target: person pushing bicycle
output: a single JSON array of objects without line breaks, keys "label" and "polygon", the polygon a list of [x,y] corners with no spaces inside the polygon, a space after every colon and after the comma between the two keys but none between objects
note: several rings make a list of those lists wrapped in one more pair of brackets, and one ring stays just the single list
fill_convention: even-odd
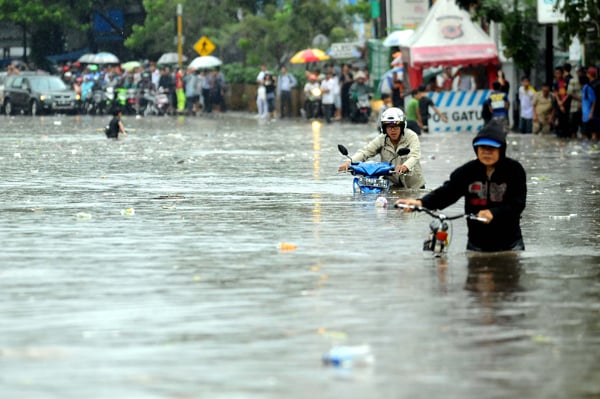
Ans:
[{"label": "person pushing bicycle", "polygon": [[[398,199],[395,203],[424,207],[432,210],[443,209],[453,204],[461,197],[465,198],[464,208],[466,214],[475,214],[479,217],[487,219],[486,223],[467,219],[468,233],[467,250],[485,252],[525,250],[520,224],[521,215],[526,205],[526,174],[521,164],[516,160],[506,157],[506,141],[503,124],[491,120],[477,135],[473,140],[473,147],[478,159],[468,162],[454,170],[447,181],[441,186],[419,199]],[[412,212],[411,208],[404,208],[405,212]]]}]

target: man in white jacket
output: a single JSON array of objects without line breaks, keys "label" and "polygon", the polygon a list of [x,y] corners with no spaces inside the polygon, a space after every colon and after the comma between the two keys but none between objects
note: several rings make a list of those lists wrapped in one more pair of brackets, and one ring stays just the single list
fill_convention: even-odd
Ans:
[{"label": "man in white jacket", "polygon": [[[419,139],[417,134],[406,126],[406,117],[401,109],[393,107],[383,112],[380,120],[382,133],[370,142],[364,147],[351,156],[352,162],[363,162],[376,155],[379,154],[382,162],[392,162],[395,166],[395,174],[388,177],[391,183],[393,188],[421,189],[425,188],[425,180],[423,176],[420,161],[421,156]],[[397,152],[399,148],[408,148],[410,151],[408,155],[398,157]],[[347,171],[351,161],[347,161],[338,168],[339,171]]]}]

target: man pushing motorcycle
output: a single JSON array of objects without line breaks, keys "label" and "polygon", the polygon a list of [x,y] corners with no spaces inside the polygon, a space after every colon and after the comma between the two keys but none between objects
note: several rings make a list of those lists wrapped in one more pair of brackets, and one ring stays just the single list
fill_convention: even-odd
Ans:
[{"label": "man pushing motorcycle", "polygon": [[[418,135],[406,126],[406,117],[401,109],[393,107],[383,111],[380,120],[380,128],[381,134],[351,156],[352,162],[362,162],[379,154],[382,162],[392,162],[395,166],[394,174],[387,177],[392,184],[392,189],[404,188],[413,189],[425,188],[425,183],[420,162],[421,153]],[[411,151],[405,156],[397,156],[398,148],[407,148]],[[338,171],[347,171],[351,161],[348,161],[338,167]]]}]

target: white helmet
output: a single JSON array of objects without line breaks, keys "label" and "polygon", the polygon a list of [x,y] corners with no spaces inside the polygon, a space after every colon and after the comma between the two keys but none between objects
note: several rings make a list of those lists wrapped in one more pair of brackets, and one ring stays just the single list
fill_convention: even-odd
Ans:
[{"label": "white helmet", "polygon": [[385,129],[386,125],[391,125],[400,126],[403,130],[406,126],[406,117],[403,111],[400,108],[392,107],[387,109],[382,113],[380,121],[380,125],[383,133],[386,133]]}]

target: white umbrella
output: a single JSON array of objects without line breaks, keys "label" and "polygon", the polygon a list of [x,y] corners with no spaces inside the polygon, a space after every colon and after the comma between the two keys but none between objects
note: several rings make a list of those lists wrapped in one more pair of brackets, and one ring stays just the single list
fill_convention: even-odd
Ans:
[{"label": "white umbrella", "polygon": [[197,57],[189,64],[189,68],[196,69],[207,69],[222,65],[222,61],[216,57],[208,55],[209,56],[203,56]]},{"label": "white umbrella", "polygon": [[94,55],[92,63],[103,64],[117,64],[119,63],[119,59],[114,54],[107,52],[101,52]]},{"label": "white umbrella", "polygon": [[82,55],[78,60],[78,62],[83,63],[94,63],[94,59],[95,55],[94,53],[89,53]]},{"label": "white umbrella", "polygon": [[[179,58],[178,53],[174,52],[168,52],[161,55],[157,62],[157,64],[161,65],[165,65],[178,64],[179,62]],[[187,61],[187,57],[184,55],[182,55],[182,59],[184,62]]]},{"label": "white umbrella", "polygon": [[394,31],[387,36],[384,40],[383,45],[387,47],[391,47],[398,46],[398,47],[406,45],[408,43],[414,32],[413,30],[409,29],[405,30],[400,30]]}]

